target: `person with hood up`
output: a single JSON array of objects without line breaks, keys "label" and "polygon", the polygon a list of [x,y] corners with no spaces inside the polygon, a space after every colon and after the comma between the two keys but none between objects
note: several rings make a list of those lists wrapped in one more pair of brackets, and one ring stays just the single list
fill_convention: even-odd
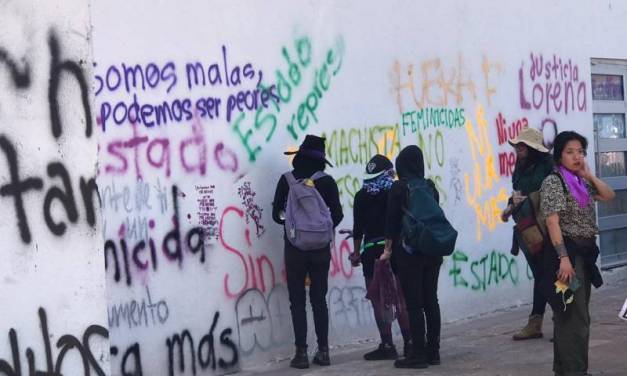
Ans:
[{"label": "person with hood up", "polygon": [[[411,350],[405,357],[395,361],[394,365],[398,368],[426,368],[430,365],[440,365],[440,356],[439,352],[441,321],[437,292],[439,273],[443,260],[442,256],[430,256],[417,252],[409,253],[402,245],[402,220],[404,215],[403,208],[407,206],[409,192],[408,183],[414,180],[424,180],[424,162],[422,150],[415,144],[404,148],[396,158],[395,165],[399,180],[395,181],[391,188],[388,199],[385,248],[380,260],[386,260],[394,258],[406,303],[412,340]],[[431,188],[435,199],[440,200],[434,184],[430,179],[425,182]]]},{"label": "person with hood up", "polygon": [[[388,200],[388,194],[394,182],[395,172],[391,161],[385,156],[378,154],[370,159],[366,166],[366,174],[362,188],[355,194],[353,206],[353,230],[354,250],[350,257],[353,267],[362,264],[366,288],[369,292],[376,323],[380,334],[381,342],[378,348],[364,355],[364,360],[394,360],[398,356],[394,344],[391,330],[393,317],[386,317],[386,306],[379,293],[370,294],[375,270],[375,264],[383,252],[385,240],[385,225]],[[408,349],[411,339],[409,331],[406,311],[402,304],[398,304],[398,319],[405,344],[404,349]],[[400,300],[398,294],[390,298]],[[393,285],[397,278],[391,277]],[[359,254],[363,244],[363,253]]]},{"label": "person with hood up", "polygon": [[[307,335],[306,302],[305,281],[308,275],[310,282],[309,293],[318,345],[318,349],[313,359],[314,363],[325,366],[330,365],[328,342],[328,311],[326,297],[328,286],[328,277],[331,258],[330,244],[319,249],[309,250],[301,250],[292,245],[284,231],[284,250],[288,292],[295,339],[296,353],[290,364],[294,368],[309,368],[306,339]],[[325,170],[326,164],[330,164],[325,157],[325,139],[314,135],[307,135],[297,152],[285,152],[286,155],[295,154],[292,163],[293,169],[291,173],[296,180],[305,179],[310,179],[314,174]],[[338,187],[334,179],[327,174],[317,179],[313,180],[313,184],[329,209],[334,228],[341,222],[343,216]],[[290,187],[285,174],[278,181],[274,197],[272,215],[275,222],[282,225],[285,223],[285,214],[288,195]]]}]

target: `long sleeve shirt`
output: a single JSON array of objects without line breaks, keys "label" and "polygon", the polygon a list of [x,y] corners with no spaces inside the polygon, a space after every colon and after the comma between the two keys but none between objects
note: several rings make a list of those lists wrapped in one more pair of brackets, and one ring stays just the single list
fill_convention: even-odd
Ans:
[{"label": "long sleeve shirt", "polygon": [[388,193],[390,191],[381,191],[375,195],[368,194],[364,189],[360,189],[355,196],[353,207],[353,235],[355,239],[362,239],[366,242],[375,239],[384,238],[385,234]]},{"label": "long sleeve shirt", "polygon": [[[334,179],[329,175],[317,179],[314,183],[316,188],[330,210],[332,220],[335,228],[340,223],[343,218],[343,213],[341,204],[339,198],[339,192],[338,187]],[[285,210],[289,189],[289,185],[284,175],[282,175],[277,184],[273,204],[272,216],[274,221],[279,224],[284,224],[284,220],[280,218],[280,213]],[[302,171],[294,170],[292,172],[297,180],[310,177],[310,175]]]}]

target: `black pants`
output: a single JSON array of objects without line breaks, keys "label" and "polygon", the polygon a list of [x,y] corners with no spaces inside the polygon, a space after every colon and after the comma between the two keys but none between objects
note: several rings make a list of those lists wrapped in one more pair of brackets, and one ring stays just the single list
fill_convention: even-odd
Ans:
[{"label": "black pants", "polygon": [[328,288],[328,276],[331,257],[330,250],[302,251],[285,242],[285,258],[288,290],[290,302],[290,307],[295,338],[295,346],[300,347],[307,347],[306,293],[305,286],[305,279],[308,274],[310,279],[309,294],[313,313],[316,336],[319,348],[328,346],[328,311],[326,299]]},{"label": "black pants", "polygon": [[533,290],[533,302],[531,315],[544,315],[546,308],[547,302],[546,297],[542,294],[540,286],[540,281],[542,277],[542,268],[540,256],[533,256],[525,258],[527,261],[534,277]]},{"label": "black pants", "polygon": [[[543,267],[542,264],[542,255],[529,255],[525,253],[525,257],[534,277],[533,292],[533,296],[532,315],[544,315],[546,309],[547,301],[544,295],[542,294],[539,281],[541,280]],[[511,253],[514,255],[518,255],[520,248],[519,242],[514,231],[512,243],[512,248]]]},{"label": "black pants", "polygon": [[440,308],[437,295],[439,273],[442,262],[442,257],[427,257],[419,254],[409,255],[401,248],[395,248],[394,252],[398,271],[406,302],[413,345],[415,355],[424,354],[426,345],[433,349],[439,349],[441,323]]}]

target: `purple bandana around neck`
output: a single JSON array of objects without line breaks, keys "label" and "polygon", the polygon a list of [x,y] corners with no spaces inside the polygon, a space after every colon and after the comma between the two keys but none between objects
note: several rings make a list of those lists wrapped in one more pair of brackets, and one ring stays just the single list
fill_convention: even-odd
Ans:
[{"label": "purple bandana around neck", "polygon": [[559,169],[563,178],[565,182],[568,187],[571,194],[575,199],[581,208],[584,208],[590,201],[590,196],[586,185],[584,180],[575,174],[564,167],[560,165]]}]

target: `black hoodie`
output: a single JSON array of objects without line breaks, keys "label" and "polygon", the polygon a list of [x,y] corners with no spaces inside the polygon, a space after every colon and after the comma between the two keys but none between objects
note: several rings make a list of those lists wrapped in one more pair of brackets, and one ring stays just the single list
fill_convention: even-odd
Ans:
[{"label": "black hoodie", "polygon": [[411,145],[402,149],[395,161],[395,166],[399,179],[392,186],[388,198],[386,225],[386,238],[395,240],[395,244],[399,238],[401,233],[403,213],[402,208],[406,205],[407,195],[408,195],[407,182],[417,178],[424,178],[424,163],[423,154],[420,148],[415,145]]}]

